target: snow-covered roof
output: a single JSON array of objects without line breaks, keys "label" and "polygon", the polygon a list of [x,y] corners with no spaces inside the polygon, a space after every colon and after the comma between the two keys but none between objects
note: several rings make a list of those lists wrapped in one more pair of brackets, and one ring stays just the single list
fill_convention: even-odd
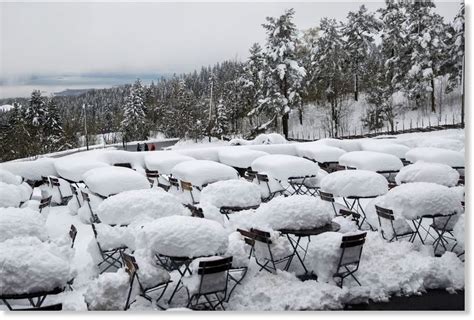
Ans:
[{"label": "snow-covered roof", "polygon": [[447,165],[439,163],[433,163],[421,161],[417,161],[416,163],[403,167],[397,175],[395,179],[398,184],[413,182],[430,182],[439,184],[444,185],[450,187],[457,185],[459,179],[459,175],[458,171]]},{"label": "snow-covered roof", "polygon": [[211,183],[223,180],[238,179],[238,172],[232,167],[217,162],[206,160],[191,160],[189,161],[185,161],[178,164],[171,170],[171,174],[176,178],[183,181],[189,182],[196,186],[202,186]]},{"label": "snow-covered roof", "polygon": [[402,162],[399,158],[395,156],[390,154],[370,151],[355,151],[343,154],[339,159],[339,164],[343,166],[350,167],[363,170],[376,171],[396,171],[400,170],[403,166]]},{"label": "snow-covered roof", "polygon": [[285,181],[286,182],[289,177],[303,177],[317,175],[319,168],[317,164],[309,160],[300,157],[288,155],[267,155],[258,158],[252,162],[251,169],[260,173],[265,173],[269,176],[281,181]]},{"label": "snow-covered roof", "polygon": [[322,179],[321,184],[321,191],[331,193],[335,196],[346,197],[352,196],[363,197],[371,197],[385,194],[388,190],[388,183],[385,177],[375,172],[366,170],[344,170],[331,173]]},{"label": "snow-covered roof", "polygon": [[422,147],[420,148],[414,148],[407,152],[406,159],[414,163],[418,161],[432,162],[445,164],[454,167],[464,167],[465,165],[464,154],[456,151],[438,148],[428,147]]}]

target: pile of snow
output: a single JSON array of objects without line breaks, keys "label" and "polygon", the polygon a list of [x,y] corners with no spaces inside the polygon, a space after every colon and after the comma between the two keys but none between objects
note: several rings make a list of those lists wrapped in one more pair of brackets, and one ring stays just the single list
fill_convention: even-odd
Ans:
[{"label": "pile of snow", "polygon": [[47,186],[43,187],[47,190],[48,194],[52,196],[51,202],[57,204],[61,204],[63,199],[61,198],[72,196],[72,191],[71,186],[69,182],[61,178],[50,176],[49,179],[54,178],[58,179],[59,185],[59,187],[50,185],[46,187]]},{"label": "pile of snow", "polygon": [[188,156],[194,159],[199,160],[205,160],[218,162],[219,158],[218,154],[219,148],[217,147],[209,147],[205,148],[184,149],[174,150],[179,154],[183,155]]},{"label": "pile of snow", "polygon": [[350,167],[362,170],[377,171],[396,171],[400,170],[403,166],[403,164],[399,157],[390,154],[370,151],[356,151],[352,152],[349,152],[343,155],[339,159],[339,164],[343,166]]},{"label": "pile of snow", "polygon": [[279,154],[296,156],[297,152],[295,146],[298,144],[275,144],[271,145],[248,145],[247,148],[253,150],[261,151],[265,152],[269,154]]},{"label": "pile of snow", "polygon": [[224,164],[228,165],[232,167],[243,168],[245,169],[251,167],[252,162],[256,159],[263,156],[268,155],[268,153],[262,151],[246,149],[247,148],[238,148],[232,147],[234,148],[223,148],[218,152],[219,157],[219,161]]},{"label": "pile of snow", "polygon": [[464,141],[456,138],[456,139],[445,137],[435,136],[437,137],[418,137],[410,139],[404,140],[401,143],[413,148],[436,148],[447,149],[455,151],[461,151],[464,147]]},{"label": "pile of snow", "polygon": [[0,208],[0,243],[8,239],[31,236],[29,237],[35,237],[43,241],[47,240],[48,236],[45,227],[46,220],[43,215],[39,214],[39,213],[28,208],[21,209],[19,208]]},{"label": "pile of snow", "polygon": [[58,176],[54,164],[55,160],[48,158],[41,158],[33,161],[19,161],[5,162],[0,164],[0,169],[6,170],[12,173],[12,174],[20,176],[28,180],[38,181],[42,179],[42,176]]},{"label": "pile of snow", "polygon": [[385,140],[384,141],[380,141],[376,139],[372,140],[371,138],[366,140],[361,140],[360,143],[363,151],[370,151],[389,154],[393,155],[400,159],[404,159],[406,155],[410,148],[404,145]]},{"label": "pile of snow", "polygon": [[229,234],[228,241],[228,246],[227,250],[224,255],[225,257],[231,256],[233,257],[232,264],[233,268],[248,267],[249,261],[250,247],[245,243],[244,238],[239,232],[236,231]]},{"label": "pile of snow", "polygon": [[362,150],[359,141],[351,140],[345,140],[330,138],[326,138],[319,140],[315,143],[319,143],[325,145],[339,148],[344,150],[347,152],[358,151]]},{"label": "pile of snow", "polygon": [[417,182],[400,185],[392,189],[385,195],[376,199],[367,205],[366,213],[370,222],[376,220],[374,204],[384,208],[392,210],[396,218],[403,219],[414,220],[424,216],[436,214],[447,215],[454,213],[462,213],[462,207],[456,192],[450,188],[435,183]]},{"label": "pile of snow", "polygon": [[251,166],[254,171],[261,173],[265,173],[269,176],[283,182],[287,181],[289,177],[302,177],[314,175],[318,174],[319,166],[315,163],[306,159],[294,156],[286,155],[266,155],[268,156],[263,156],[253,161]]},{"label": "pile of snow", "polygon": [[306,143],[302,144],[297,144],[296,149],[299,157],[305,157],[311,159],[320,163],[331,162],[337,162],[340,157],[347,152],[342,149],[335,147],[325,145],[321,143]]},{"label": "pile of snow", "polygon": [[421,161],[417,161],[416,163],[403,167],[397,175],[395,179],[398,185],[403,183],[416,182],[428,182],[440,184],[445,186],[452,187],[457,185],[459,179],[459,175],[458,171],[447,165],[439,163],[432,163]]},{"label": "pile of snow", "polygon": [[135,171],[128,168],[109,166],[111,167],[102,167],[93,169],[88,171],[82,176],[85,183],[91,191],[106,197],[125,191],[130,190],[147,189],[151,187],[146,177]]},{"label": "pile of snow", "polygon": [[19,206],[22,201],[22,194],[18,187],[18,186],[12,184],[8,184],[1,182],[0,183],[0,208],[5,207],[3,208],[12,207],[19,207]]},{"label": "pile of snow", "polygon": [[137,247],[146,248],[151,252],[169,256],[182,257],[196,257],[213,255],[223,253],[227,250],[228,242],[228,235],[224,228],[217,222],[207,219],[198,218],[183,216],[171,216],[152,221],[144,226],[139,233]]},{"label": "pile of snow", "polygon": [[111,226],[103,223],[99,223],[95,225],[97,233],[97,241],[100,245],[103,250],[109,250],[124,247],[135,248],[135,240],[133,230],[126,227],[115,226]]},{"label": "pile of snow", "polygon": [[267,226],[274,230],[287,229],[299,230],[304,229],[311,229],[321,227],[329,224],[334,215],[332,207],[318,197],[314,197],[305,195],[295,195],[287,197],[277,197],[268,202],[261,205],[255,212],[255,221],[260,226]]},{"label": "pile of snow", "polygon": [[228,180],[224,181],[219,181],[206,186],[202,191],[200,197],[201,203],[208,203],[218,208],[225,206],[238,207],[246,207],[258,205],[261,203],[260,190],[257,185],[243,180]]},{"label": "pile of snow", "polygon": [[12,174],[11,172],[3,169],[0,169],[0,182],[7,184],[18,185],[19,185],[22,183],[22,179],[20,176]]},{"label": "pile of snow", "polygon": [[185,161],[194,160],[194,158],[174,152],[170,151],[156,151],[150,153],[145,156],[145,160],[146,168],[150,170],[157,170],[161,174],[170,174],[173,167],[180,163]]},{"label": "pile of snow", "polygon": [[[78,208],[77,213],[81,220],[86,223],[90,223],[89,222],[91,218],[91,211],[88,204],[85,202],[83,200],[80,208]],[[90,201],[89,203],[91,208],[93,212],[95,212],[100,204],[104,199],[96,195],[91,193],[86,190],[81,190],[88,194]],[[77,204],[77,201],[74,197],[68,204],[68,208],[72,208],[72,203],[76,202]],[[79,199],[82,199],[82,196],[79,192]]]},{"label": "pile of snow", "polygon": [[201,186],[218,181],[225,180],[238,179],[238,172],[232,167],[217,162],[206,160],[192,160],[179,163],[170,171],[172,175],[179,180],[189,182],[196,186]]},{"label": "pile of snow", "polygon": [[238,139],[233,139],[228,143],[231,145],[258,145],[267,144],[265,145],[274,144],[285,144],[289,142],[281,135],[276,133],[270,133],[268,134],[261,134],[256,137],[252,140]]},{"label": "pile of snow", "polygon": [[66,179],[71,181],[78,182],[82,181],[84,173],[95,168],[106,167],[110,166],[107,163],[84,157],[77,159],[77,161],[73,161],[68,157],[57,159],[54,164],[57,171],[60,176]]},{"label": "pile of snow", "polygon": [[149,189],[145,190],[135,190],[125,191],[110,197],[101,202],[97,208],[96,213],[101,221],[106,224],[127,225],[133,222],[139,220],[145,216],[155,219],[173,215],[190,215],[189,210],[183,206],[179,200],[173,195],[168,193],[161,189]]},{"label": "pile of snow", "polygon": [[384,176],[381,175],[372,171],[362,170],[344,170],[331,173],[322,179],[321,184],[321,191],[331,193],[335,196],[346,197],[352,196],[363,197],[371,197],[385,194],[388,190],[388,183]]},{"label": "pile of snow", "polygon": [[137,169],[138,171],[142,171],[144,167],[144,162],[143,158],[146,153],[137,152],[133,152],[122,150],[106,150],[101,154],[101,159],[108,164],[113,165],[120,163],[130,163],[133,169]]},{"label": "pile of snow", "polygon": [[413,163],[419,161],[432,162],[445,164],[452,167],[465,167],[464,155],[463,153],[451,150],[444,149],[438,148],[427,147],[425,148],[415,148],[408,151],[405,158]]},{"label": "pile of snow", "polygon": [[0,243],[0,279],[0,295],[32,293],[52,290],[56,288],[64,288],[71,278],[70,265],[70,260],[72,257],[72,250],[67,247],[59,247],[53,243],[43,242],[37,238],[33,237],[26,237],[22,238],[11,239]]},{"label": "pile of snow", "polygon": [[97,279],[90,283],[84,295],[85,301],[87,304],[89,310],[105,311],[106,310],[123,310],[125,306],[129,287],[130,277],[123,268],[114,273],[102,273]]},{"label": "pile of snow", "polygon": [[465,234],[464,229],[465,231],[465,216],[464,214],[460,215],[460,216],[453,229],[453,233],[456,240],[457,246],[458,246],[463,249],[465,248]]}]

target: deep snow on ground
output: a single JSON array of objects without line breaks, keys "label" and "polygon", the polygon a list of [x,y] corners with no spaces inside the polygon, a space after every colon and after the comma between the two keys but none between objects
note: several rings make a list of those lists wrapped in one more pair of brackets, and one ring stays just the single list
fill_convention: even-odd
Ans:
[{"label": "deep snow on ground", "polygon": [[[105,242],[115,240],[125,243],[135,250],[134,254],[143,271],[143,277],[166,278],[166,272],[154,268],[152,258],[157,249],[169,254],[210,255],[234,255],[234,266],[249,265],[249,271],[241,285],[237,286],[226,306],[227,310],[323,310],[342,309],[345,304],[371,301],[386,301],[393,295],[417,295],[428,289],[441,288],[451,292],[464,289],[464,264],[453,252],[446,252],[440,257],[435,257],[430,243],[423,245],[417,241],[413,244],[405,241],[387,243],[377,231],[368,231],[359,270],[356,274],[363,286],[359,286],[351,279],[346,279],[342,289],[334,284],[331,275],[340,250],[340,240],[345,232],[352,234],[357,231],[354,224],[341,218],[334,218],[342,227],[339,233],[325,233],[310,239],[306,266],[318,273],[319,281],[312,280],[302,281],[294,275],[302,270],[296,258],[288,272],[282,271],[272,274],[265,271],[259,271],[254,259],[248,259],[248,249],[239,233],[234,232],[238,227],[246,229],[253,226],[269,228],[275,241],[274,249],[282,255],[288,254],[288,241],[270,229],[305,226],[305,222],[317,223],[326,222],[333,218],[332,208],[318,199],[300,196],[287,198],[279,197],[255,210],[248,210],[233,214],[228,221],[220,215],[217,207],[239,193],[258,188],[245,188],[247,183],[238,181],[242,186],[235,191],[228,186],[234,179],[220,184],[227,186],[221,195],[216,189],[218,183],[202,193],[203,198],[209,198],[206,203],[202,203],[205,219],[190,217],[187,209],[179,207],[179,198],[157,190],[141,190],[125,191],[103,202],[95,208],[103,222],[130,225],[126,227],[112,227],[98,223],[99,240],[106,246]],[[1,220],[1,227],[8,231],[8,220],[18,224],[18,211],[24,214],[30,225],[22,225],[18,232],[8,232],[8,239],[1,239],[0,247],[10,248],[6,242],[28,233],[34,240],[16,240],[20,243],[31,244],[46,251],[58,261],[55,273],[48,274],[62,284],[71,274],[75,277],[72,290],[47,298],[45,305],[61,302],[64,310],[106,309],[119,309],[124,307],[128,279],[122,270],[98,276],[98,248],[90,224],[79,216],[70,206],[54,206],[39,219],[34,219],[28,209],[1,209],[0,214],[9,211]],[[447,130],[436,132],[398,135],[392,142],[412,148],[431,146],[439,138],[447,149],[459,151],[464,148],[464,130]],[[144,174],[145,154],[101,151],[71,156],[69,159],[99,161],[107,166],[117,162],[133,162],[137,174]],[[27,174],[31,177],[56,174],[55,159],[31,163],[0,164],[0,168],[11,172],[16,175]],[[175,151],[198,159],[211,161],[218,153],[220,142],[211,145],[181,144]],[[183,308],[186,304],[185,293],[181,290],[170,306],[166,302],[179,279],[177,271],[169,274],[173,281],[160,303],[167,308]],[[159,310],[156,306],[143,299],[137,299],[131,310]],[[273,153],[281,152],[298,154],[294,144],[287,144],[262,151]],[[74,249],[70,250],[67,234],[72,223],[78,231]],[[359,151],[363,144],[353,140],[349,143],[326,141],[345,146],[350,151]],[[9,188],[18,184],[19,179],[3,173],[1,182]],[[455,227],[455,236],[462,239],[464,231],[464,214]],[[21,249],[10,257],[35,258],[35,252]],[[5,259],[11,269],[3,271],[7,275],[0,283],[1,288],[9,288],[1,282],[14,270],[15,261]],[[386,193],[385,182],[379,186],[374,182],[366,186]],[[72,177],[84,170],[83,165],[67,171]],[[311,215],[311,207],[318,207],[318,218]],[[42,191],[37,188],[32,195],[37,199]],[[28,279],[25,273],[25,279],[15,279],[14,286]],[[61,159],[60,166],[66,166],[68,157]],[[337,178],[333,183],[326,183],[328,188],[340,182]],[[157,194],[162,204],[150,198]],[[127,212],[126,208],[135,208],[136,212]],[[172,213],[178,206],[181,212]],[[301,213],[296,207],[302,203]],[[47,262],[40,267],[47,270]],[[49,237],[50,243],[42,242]],[[44,281],[53,281],[45,276]],[[7,308],[0,303],[0,309]],[[235,149],[251,147],[247,145]],[[308,244],[304,238],[302,245]],[[364,206],[370,201],[363,201]],[[457,241],[464,246],[464,241]]]}]

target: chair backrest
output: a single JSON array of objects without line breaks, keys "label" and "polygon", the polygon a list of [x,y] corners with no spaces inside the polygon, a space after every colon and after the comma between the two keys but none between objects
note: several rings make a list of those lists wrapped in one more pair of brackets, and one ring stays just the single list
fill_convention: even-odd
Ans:
[{"label": "chair backrest", "polygon": [[147,176],[147,179],[150,185],[150,188],[152,188],[154,184],[155,180],[150,178]]},{"label": "chair backrest", "polygon": [[191,192],[193,191],[193,187],[192,183],[184,181],[181,180],[180,183],[182,190]]},{"label": "chair backrest", "polygon": [[89,194],[83,191],[81,191],[81,196],[82,194],[83,201],[88,202],[90,202],[90,199]]},{"label": "chair backrest", "polygon": [[320,198],[325,201],[331,202],[335,202],[335,201],[334,197],[332,193],[328,193],[321,191],[319,191]]},{"label": "chair backrest", "polygon": [[136,262],[136,259],[132,256],[122,252],[121,257],[122,255],[122,260],[123,260],[126,272],[129,274],[130,278],[134,277],[136,273],[139,268]]},{"label": "chair backrest", "polygon": [[366,236],[366,232],[355,235],[345,236],[342,239],[341,245],[342,251],[339,266],[344,266],[354,264],[359,264],[363,246],[364,245]]},{"label": "chair backrest", "polygon": [[244,175],[244,178],[249,181],[252,182],[257,176],[257,172],[255,171],[249,170],[248,169]]},{"label": "chair backrest", "polygon": [[159,177],[159,172],[156,170],[151,170],[145,169],[146,174],[147,178],[151,179],[155,179]]},{"label": "chair backrest", "polygon": [[361,216],[359,213],[344,209],[340,209],[339,212],[340,215],[344,217],[352,217],[352,220],[358,222]]},{"label": "chair backrest", "polygon": [[75,240],[77,235],[77,231],[76,227],[72,224],[71,223],[70,232],[69,230],[69,235],[72,241],[71,246],[72,249],[74,246]]},{"label": "chair backrest", "polygon": [[52,177],[49,178],[52,186],[60,187],[60,183],[58,178]]},{"label": "chair backrest", "polygon": [[224,258],[213,260],[207,260],[199,262],[198,273],[201,279],[199,290],[199,294],[206,294],[225,291],[227,289],[228,275],[228,270],[231,269],[233,257]]},{"label": "chair backrest", "polygon": [[251,228],[250,231],[254,235],[253,238],[254,240],[268,244],[271,244],[272,242],[270,238],[271,238],[271,236],[269,232],[268,232],[253,228]]},{"label": "chair backrest", "polygon": [[49,185],[50,183],[49,178],[45,176],[41,176],[41,180],[43,184]]},{"label": "chair backrest", "polygon": [[175,189],[179,189],[179,183],[178,179],[171,177],[169,177],[168,180],[170,184],[170,186],[175,187],[177,188]]},{"label": "chair backrest", "polygon": [[40,211],[45,208],[49,206],[50,206],[52,196],[49,196],[40,200],[39,209]]},{"label": "chair backrest", "polygon": [[268,175],[264,174],[257,173],[257,178],[259,181],[266,182],[268,183],[269,181]]},{"label": "chair backrest", "polygon": [[393,210],[380,207],[376,205],[375,206],[376,212],[379,218],[382,218],[393,221],[395,218],[393,212]]},{"label": "chair backrest", "polygon": [[78,196],[78,194],[77,187],[71,184],[70,185],[71,191],[74,196]]},{"label": "chair backrest", "polygon": [[131,163],[116,163],[113,165],[119,167],[123,167],[127,168],[132,169],[132,167]]}]

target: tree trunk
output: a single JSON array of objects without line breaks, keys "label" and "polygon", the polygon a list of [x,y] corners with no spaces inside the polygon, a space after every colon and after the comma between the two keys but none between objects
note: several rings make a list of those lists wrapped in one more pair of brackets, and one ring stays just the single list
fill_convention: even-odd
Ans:
[{"label": "tree trunk", "polygon": [[464,106],[465,98],[464,94],[465,90],[465,75],[464,71],[465,63],[465,54],[463,57],[462,70],[461,75],[462,81],[462,85],[461,104],[461,123],[464,128],[465,104]]},{"label": "tree trunk", "polygon": [[436,112],[435,105],[435,83],[434,78],[431,78],[431,85],[432,89],[431,94],[431,111],[435,113]]},{"label": "tree trunk", "polygon": [[354,85],[354,100],[357,101],[358,101],[358,75],[356,72],[355,76]]},{"label": "tree trunk", "polygon": [[302,107],[300,108],[299,109],[299,121],[300,125],[303,125],[303,111]]},{"label": "tree trunk", "polygon": [[282,123],[283,133],[286,139],[288,139],[288,125],[289,115],[290,114],[286,113],[282,116]]}]

